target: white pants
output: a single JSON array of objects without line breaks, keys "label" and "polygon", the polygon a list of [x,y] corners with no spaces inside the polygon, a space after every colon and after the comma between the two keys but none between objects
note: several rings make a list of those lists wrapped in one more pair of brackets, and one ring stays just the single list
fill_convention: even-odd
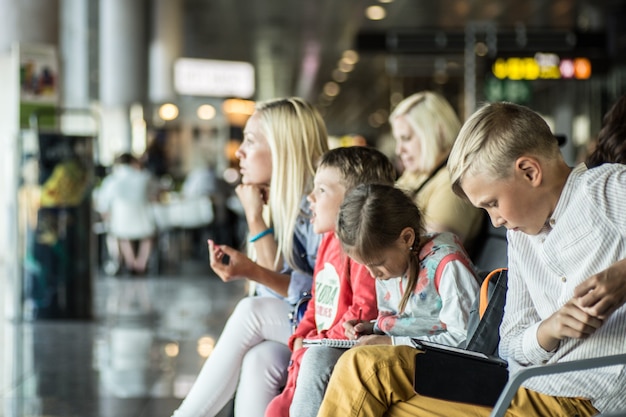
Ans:
[{"label": "white pants", "polygon": [[285,384],[287,368],[291,353],[287,345],[291,330],[289,318],[290,307],[285,301],[270,297],[246,297],[240,301],[227,323],[212,353],[204,364],[191,390],[178,409],[174,412],[173,417],[214,417],[233,396],[237,390],[235,401],[235,416],[244,417],[263,417],[268,404],[280,391]]}]

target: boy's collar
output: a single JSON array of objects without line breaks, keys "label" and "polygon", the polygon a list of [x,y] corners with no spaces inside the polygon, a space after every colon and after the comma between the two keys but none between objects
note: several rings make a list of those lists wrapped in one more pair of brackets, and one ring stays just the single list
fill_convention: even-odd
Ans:
[{"label": "boy's collar", "polygon": [[580,163],[575,168],[571,169],[559,196],[554,210],[548,217],[545,222],[544,228],[542,230],[550,231],[556,224],[562,213],[568,205],[568,203],[572,196],[576,191],[573,183],[577,177],[578,177],[588,169],[584,163]]}]

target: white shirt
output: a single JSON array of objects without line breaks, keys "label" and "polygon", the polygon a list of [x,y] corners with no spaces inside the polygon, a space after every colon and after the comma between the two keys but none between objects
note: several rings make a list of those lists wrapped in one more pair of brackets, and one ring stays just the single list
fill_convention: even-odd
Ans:
[{"label": "white shirt", "polygon": [[[568,178],[553,214],[546,226],[538,235],[528,235],[518,231],[508,231],[509,272],[507,297],[503,322],[500,329],[500,355],[508,361],[512,373],[526,366],[560,362],[615,354],[626,353],[626,305],[619,308],[596,332],[586,339],[564,339],[554,352],[546,352],[538,343],[536,333],[540,322],[547,318],[573,297],[574,288],[590,276],[607,268],[612,264],[626,257],[626,165],[608,164],[588,171],[582,163],[573,170]],[[597,409],[604,413],[626,408],[626,373],[624,365],[532,378],[524,385],[530,389],[547,395],[589,398]]]}]

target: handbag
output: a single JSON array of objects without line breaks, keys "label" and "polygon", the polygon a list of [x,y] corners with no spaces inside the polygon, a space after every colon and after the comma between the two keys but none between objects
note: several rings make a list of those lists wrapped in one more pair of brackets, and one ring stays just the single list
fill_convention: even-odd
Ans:
[{"label": "handbag", "polygon": [[301,293],[301,294],[299,299],[293,307],[291,313],[290,311],[289,317],[292,327],[292,332],[295,332],[295,330],[302,319],[306,311],[308,304],[312,297],[312,295],[309,291],[305,291]]}]

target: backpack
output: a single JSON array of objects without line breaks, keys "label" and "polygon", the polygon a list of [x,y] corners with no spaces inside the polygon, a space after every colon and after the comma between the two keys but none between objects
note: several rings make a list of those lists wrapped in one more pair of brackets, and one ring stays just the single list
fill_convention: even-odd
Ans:
[{"label": "backpack", "polygon": [[466,349],[491,355],[497,355],[499,340],[499,328],[503,317],[507,288],[508,268],[498,268],[487,274],[481,285],[480,294],[477,298],[470,312],[468,323]]}]

